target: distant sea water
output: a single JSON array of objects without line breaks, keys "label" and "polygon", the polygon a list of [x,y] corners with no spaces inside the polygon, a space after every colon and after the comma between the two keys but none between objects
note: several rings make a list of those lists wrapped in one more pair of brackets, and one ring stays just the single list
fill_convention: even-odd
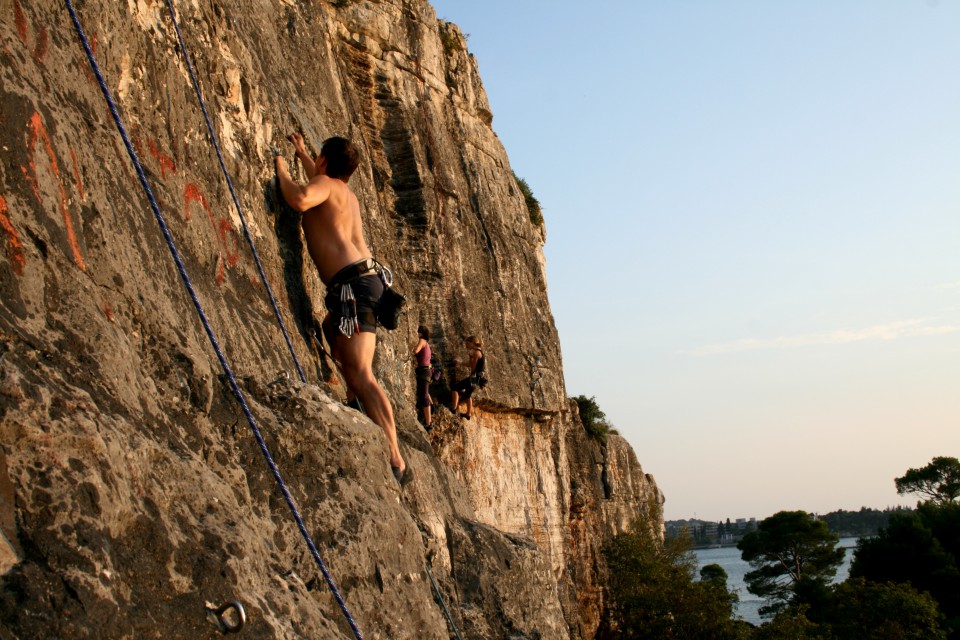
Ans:
[{"label": "distant sea water", "polygon": [[[736,591],[740,599],[735,611],[736,615],[746,621],[758,625],[764,622],[759,613],[759,609],[765,602],[748,591],[743,576],[752,569],[749,564],[741,559],[740,551],[734,546],[729,547],[702,549],[694,550],[697,561],[697,573],[699,578],[699,572],[702,567],[711,564],[719,564],[727,573],[728,577],[727,586],[732,591]],[[848,577],[854,549],[858,538],[841,538],[838,545],[846,550],[843,562],[837,571],[834,582],[841,582]]]}]

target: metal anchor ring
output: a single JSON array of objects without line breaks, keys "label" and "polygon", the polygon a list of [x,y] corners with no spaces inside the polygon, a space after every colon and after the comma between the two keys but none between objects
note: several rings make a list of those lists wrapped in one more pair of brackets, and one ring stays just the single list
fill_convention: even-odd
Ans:
[{"label": "metal anchor ring", "polygon": [[[225,603],[213,612],[223,633],[239,633],[242,629],[246,621],[246,615],[242,604],[236,600],[232,600]],[[237,623],[233,623],[225,614],[232,610],[236,612]]]}]

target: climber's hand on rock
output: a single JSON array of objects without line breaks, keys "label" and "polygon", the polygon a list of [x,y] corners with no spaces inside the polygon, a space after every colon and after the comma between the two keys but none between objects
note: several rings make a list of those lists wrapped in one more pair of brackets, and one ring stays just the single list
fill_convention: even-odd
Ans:
[{"label": "climber's hand on rock", "polygon": [[295,148],[297,152],[300,152],[308,155],[305,147],[304,140],[302,135],[296,132],[289,134],[288,138]]}]

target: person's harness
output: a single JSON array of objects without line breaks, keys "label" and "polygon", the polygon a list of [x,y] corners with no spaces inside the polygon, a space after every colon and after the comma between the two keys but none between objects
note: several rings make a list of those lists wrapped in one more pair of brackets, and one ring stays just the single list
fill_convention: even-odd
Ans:
[{"label": "person's harness", "polygon": [[[378,275],[383,283],[385,291],[389,289],[393,282],[393,275],[391,270],[372,258],[367,258],[347,266],[336,273],[331,280],[328,289],[336,296],[338,288],[341,307],[341,320],[338,328],[342,334],[349,338],[353,336],[359,329],[360,322],[359,315],[363,315],[364,323],[373,326],[378,324],[379,319],[376,313],[370,309],[358,313],[355,296],[353,290],[352,284],[357,282],[360,278],[372,275]],[[378,298],[373,304],[380,303]]]}]

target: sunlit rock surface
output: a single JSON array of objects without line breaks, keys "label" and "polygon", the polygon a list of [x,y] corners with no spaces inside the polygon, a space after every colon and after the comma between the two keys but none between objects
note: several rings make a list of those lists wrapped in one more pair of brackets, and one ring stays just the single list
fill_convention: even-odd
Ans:
[{"label": "sunlit rock surface", "polygon": [[[559,342],[547,299],[542,226],[532,223],[500,142],[474,61],[457,26],[439,21],[429,3],[414,1],[177,2],[178,18],[254,244],[308,382],[300,382],[219,166],[164,1],[79,2],[79,15],[200,301],[309,531],[358,626],[367,638],[448,638],[453,631],[427,577],[429,568],[461,635],[472,638],[590,638],[603,610],[603,543],[662,496],[625,441],[614,435],[603,445],[588,437],[565,393]],[[352,637],[352,633],[307,548],[234,397],[174,264],[63,3],[0,1],[0,144],[0,638],[220,638],[206,610],[238,599],[248,617],[243,638]],[[394,403],[402,448],[416,475],[402,490],[391,476],[381,429],[341,404],[343,387],[310,337],[325,293],[303,250],[296,214],[278,207],[272,185],[274,145],[293,158],[285,134],[298,129],[315,148],[328,135],[348,135],[361,147],[365,160],[351,182],[362,204],[369,245],[392,270],[410,305],[398,331],[381,333],[375,372]],[[467,422],[438,406],[430,434],[415,420],[412,350],[418,323],[428,326],[446,378],[433,391],[443,401],[466,335],[483,337],[491,384],[477,394],[474,418]]]}]

